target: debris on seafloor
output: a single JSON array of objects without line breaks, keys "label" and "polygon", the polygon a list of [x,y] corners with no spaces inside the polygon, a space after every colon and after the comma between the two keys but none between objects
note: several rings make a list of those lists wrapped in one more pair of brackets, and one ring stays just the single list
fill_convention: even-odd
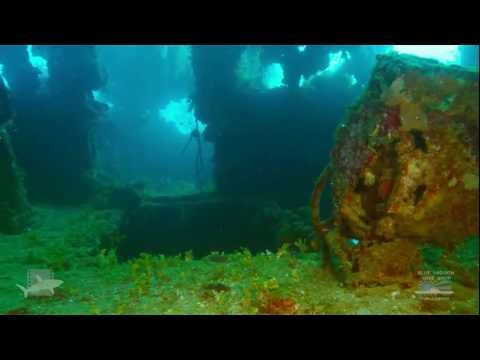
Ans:
[{"label": "debris on seafloor", "polygon": [[[338,127],[335,147],[332,152],[330,169],[335,209],[334,226],[327,231],[318,218],[318,203],[325,180],[325,175],[315,189],[311,203],[316,231],[324,238],[330,254],[336,260],[337,268],[348,285],[401,283],[408,287],[418,283],[417,273],[422,267],[421,249],[425,246],[436,246],[451,252],[469,237],[478,235],[478,148],[478,124],[479,108],[478,73],[456,66],[446,66],[434,61],[407,55],[392,54],[379,56],[367,90],[347,114],[345,122]],[[352,248],[348,241],[353,238],[360,240],[358,246]]]}]

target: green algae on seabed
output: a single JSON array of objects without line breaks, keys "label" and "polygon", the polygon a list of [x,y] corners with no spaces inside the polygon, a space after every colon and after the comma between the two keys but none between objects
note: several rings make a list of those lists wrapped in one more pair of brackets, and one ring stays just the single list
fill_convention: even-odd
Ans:
[{"label": "green algae on seabed", "polygon": [[[105,212],[90,210],[71,210],[37,209],[41,219],[31,230],[37,235],[28,234],[13,236],[0,235],[0,244],[2,255],[0,262],[0,313],[7,314],[232,314],[256,314],[273,313],[296,314],[408,314],[429,313],[478,313],[477,302],[478,290],[455,284],[458,299],[452,296],[449,307],[426,311],[414,293],[415,289],[403,289],[398,286],[346,289],[322,267],[322,255],[315,252],[304,252],[283,247],[276,252],[266,252],[254,255],[245,248],[229,255],[216,253],[198,260],[191,252],[174,256],[154,256],[145,254],[127,263],[118,263],[113,251],[100,251],[98,238],[110,230],[103,222],[115,218]],[[62,240],[67,247],[69,266],[54,273],[55,277],[65,282],[52,297],[25,299],[14,284],[24,282],[26,271],[32,266],[24,262],[30,252],[41,251],[46,242],[55,242]],[[84,247],[79,238],[70,236],[72,229],[86,235]]]}]

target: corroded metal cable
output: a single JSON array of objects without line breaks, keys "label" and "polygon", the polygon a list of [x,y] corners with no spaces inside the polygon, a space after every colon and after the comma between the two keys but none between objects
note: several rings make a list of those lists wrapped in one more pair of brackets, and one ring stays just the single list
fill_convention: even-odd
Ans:
[{"label": "corroded metal cable", "polygon": [[327,268],[331,269],[331,265],[330,250],[331,246],[328,241],[326,234],[328,233],[330,220],[325,221],[321,221],[320,216],[320,212],[319,208],[321,196],[331,174],[331,166],[329,163],[324,169],[317,180],[315,184],[311,199],[310,205],[311,209],[311,220],[318,238],[323,240],[324,247],[323,252],[324,263]]},{"label": "corroded metal cable", "polygon": [[321,196],[330,176],[331,172],[331,166],[329,163],[324,169],[317,180],[315,184],[311,199],[310,205],[311,209],[311,220],[316,232],[319,237],[323,237],[329,230],[326,222],[322,222],[320,218],[320,212],[319,207]]}]

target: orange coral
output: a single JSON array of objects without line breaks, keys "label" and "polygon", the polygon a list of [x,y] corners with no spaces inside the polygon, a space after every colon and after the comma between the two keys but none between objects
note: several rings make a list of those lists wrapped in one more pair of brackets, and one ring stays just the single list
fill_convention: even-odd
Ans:
[{"label": "orange coral", "polygon": [[392,188],[392,184],[393,185],[391,180],[383,180],[380,184],[378,188],[378,194],[381,199],[386,199]]},{"label": "orange coral", "polygon": [[292,299],[284,297],[268,297],[263,305],[259,308],[260,314],[283,315],[281,314],[288,315],[295,314],[297,311],[297,306],[296,302]]}]

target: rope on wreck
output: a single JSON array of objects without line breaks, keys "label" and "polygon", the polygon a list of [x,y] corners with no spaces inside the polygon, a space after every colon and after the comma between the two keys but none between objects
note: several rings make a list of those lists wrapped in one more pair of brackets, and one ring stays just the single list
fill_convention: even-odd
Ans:
[{"label": "rope on wreck", "polygon": [[311,220],[316,233],[319,239],[323,239],[324,249],[323,253],[324,257],[325,265],[330,268],[331,266],[330,251],[330,247],[326,238],[326,235],[329,230],[330,224],[330,220],[322,221],[320,218],[320,212],[319,208],[321,196],[331,174],[331,166],[329,163],[323,170],[316,182],[314,188],[311,198],[310,206],[311,208]]},{"label": "rope on wreck", "polygon": [[310,205],[311,209],[311,220],[315,230],[318,236],[322,237],[329,231],[327,221],[321,221],[320,216],[320,212],[319,208],[321,196],[331,174],[331,167],[329,163],[324,169],[315,183],[314,190],[312,194]]}]

